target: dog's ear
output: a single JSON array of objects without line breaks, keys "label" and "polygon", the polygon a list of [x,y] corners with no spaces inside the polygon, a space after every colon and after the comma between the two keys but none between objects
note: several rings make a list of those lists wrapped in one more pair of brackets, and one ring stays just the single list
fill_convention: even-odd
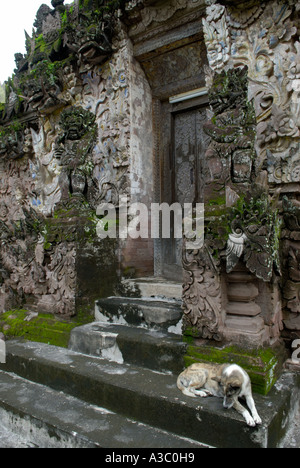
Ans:
[{"label": "dog's ear", "polygon": [[236,391],[240,389],[241,389],[241,384],[240,380],[236,379],[235,379],[231,381],[230,380],[229,385],[232,390],[236,390]]}]

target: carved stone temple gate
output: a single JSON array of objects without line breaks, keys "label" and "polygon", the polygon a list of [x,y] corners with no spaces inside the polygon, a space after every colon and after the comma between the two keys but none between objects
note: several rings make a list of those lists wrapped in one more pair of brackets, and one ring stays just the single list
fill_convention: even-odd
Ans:
[{"label": "carved stone temple gate", "polygon": [[[16,54],[16,74],[6,83],[7,97],[0,127],[0,191],[1,279],[0,302],[1,312],[22,307],[69,317],[93,306],[96,299],[128,294],[123,278],[159,277],[167,281],[183,282],[183,335],[190,345],[187,360],[213,358],[221,360],[241,357],[269,377],[285,357],[281,345],[285,342],[287,353],[291,353],[293,341],[300,338],[300,274],[299,263],[300,231],[300,75],[299,6],[296,0],[245,1],[231,0],[142,0],[111,2],[96,0],[76,0],[72,6],[64,6],[62,1],[54,2],[54,9],[43,6],[38,10],[33,37],[27,37],[27,55]],[[205,203],[205,241],[202,249],[190,251],[185,248],[185,240],[157,239],[100,240],[97,236],[97,207],[104,202],[112,204],[118,209],[122,195],[131,203]],[[268,350],[264,357],[257,350]]]},{"label": "carved stone temple gate", "polygon": [[[290,343],[300,335],[297,329],[299,298],[293,269],[297,263],[299,202],[299,69],[299,19],[298,6],[292,2],[228,2],[176,2],[177,11],[169,3],[160,9],[154,5],[139,10],[137,4],[136,25],[130,25],[129,34],[134,44],[134,54],[143,67],[151,87],[154,112],[154,153],[156,172],[154,195],[156,202],[170,202],[187,200],[205,203],[205,245],[201,250],[191,251],[182,250],[184,275],[183,304],[183,333],[195,338],[200,359],[206,352],[199,351],[203,343],[232,343],[245,348],[272,348],[283,338]],[[170,274],[170,246],[162,243],[157,248],[157,267],[160,274]],[[205,121],[194,119],[193,114],[202,112],[206,114]],[[291,231],[291,219],[295,220]]]}]

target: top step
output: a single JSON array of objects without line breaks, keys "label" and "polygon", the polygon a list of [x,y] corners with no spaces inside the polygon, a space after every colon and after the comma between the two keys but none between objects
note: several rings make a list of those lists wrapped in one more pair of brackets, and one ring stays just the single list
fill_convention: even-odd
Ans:
[{"label": "top step", "polygon": [[182,301],[182,284],[172,281],[167,280],[163,278],[157,277],[150,277],[148,278],[142,278],[126,280],[123,280],[123,284],[130,289],[138,289],[140,293],[140,297],[147,298],[161,298]]},{"label": "top step", "polygon": [[95,320],[99,322],[110,323],[134,326],[142,326],[150,328],[167,330],[171,332],[178,329],[177,333],[181,333],[181,321],[183,313],[179,301],[168,299],[151,298],[113,297],[99,299],[95,304]]}]

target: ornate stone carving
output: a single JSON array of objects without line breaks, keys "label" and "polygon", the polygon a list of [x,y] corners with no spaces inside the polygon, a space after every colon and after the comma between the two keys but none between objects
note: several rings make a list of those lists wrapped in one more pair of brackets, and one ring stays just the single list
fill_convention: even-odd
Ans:
[{"label": "ornate stone carving", "polygon": [[66,110],[61,114],[60,123],[63,133],[56,141],[54,152],[56,157],[60,162],[61,169],[59,177],[59,182],[61,194],[63,200],[69,199],[70,194],[81,197],[87,192],[91,179],[86,178],[92,174],[94,166],[91,157],[91,153],[95,144],[96,127],[95,126],[95,116],[82,108],[74,107]]},{"label": "ornate stone carving", "polygon": [[17,115],[19,111],[21,106],[20,104],[20,100],[13,86],[9,86],[9,93],[6,101],[4,115],[4,119],[9,120],[15,115]]},{"label": "ornate stone carving", "polygon": [[203,5],[203,0],[171,0],[157,8],[156,6],[144,5],[143,0],[135,0],[126,2],[126,12],[136,12],[136,20],[134,26],[131,27],[130,35],[137,35],[143,33],[150,26],[161,24],[171,19],[178,11],[183,9],[192,10]]},{"label": "ornate stone carving", "polygon": [[[287,308],[291,313],[296,314],[300,314],[300,241],[300,207],[296,200],[289,200],[286,196],[283,199],[283,209],[284,227],[282,235],[283,241],[283,252],[284,276],[283,295],[287,302],[286,304]],[[285,324],[288,328],[293,327],[295,317],[293,315],[285,320]],[[297,315],[297,320],[299,320],[299,316]]]},{"label": "ornate stone carving", "polygon": [[[87,248],[95,241],[97,219],[95,212],[98,200],[105,199],[117,198],[119,192],[128,191],[129,120],[128,86],[125,68],[129,57],[116,51],[112,61],[107,61],[113,52],[111,43],[118,2],[107,5],[100,0],[90,0],[88,9],[86,3],[63,6],[63,0],[52,0],[53,10],[43,5],[38,11],[33,36],[26,35],[26,55],[16,54],[16,74],[9,82],[10,94],[5,105],[4,126],[0,128],[0,191],[1,197],[0,220],[1,252],[0,256],[1,310],[13,307],[20,307],[27,302],[38,310],[70,316],[75,313],[79,282],[76,272],[82,259],[78,260],[78,249]],[[27,212],[37,214],[29,230]],[[99,93],[101,79],[104,84],[105,104]],[[88,107],[87,96],[96,100],[95,105]],[[98,66],[104,62],[104,74]],[[12,126],[7,123],[12,118],[16,119]],[[87,78],[89,71],[91,79],[89,83]]]},{"label": "ornate stone carving", "polygon": [[221,2],[227,6],[227,20],[230,27],[236,29],[246,29],[258,19],[263,13],[266,7],[266,3],[255,0],[240,2],[236,6],[235,1],[221,0]]},{"label": "ornate stone carving", "polygon": [[[299,182],[299,142],[300,138],[299,129],[300,125],[299,118],[299,42],[297,38],[297,6],[295,2],[244,2],[237,4],[224,0],[207,8],[207,17],[204,24],[205,38],[211,67],[218,72],[225,69],[242,66],[248,66],[249,88],[249,99],[254,99],[254,103],[257,122],[257,138],[256,142],[257,156],[255,167],[258,172],[264,165],[268,167],[269,183]],[[224,39],[218,39],[218,35]]]},{"label": "ornate stone carving", "polygon": [[9,127],[1,132],[0,151],[0,158],[18,159],[24,156],[23,147],[23,132],[12,128],[13,127]]},{"label": "ornate stone carving", "polygon": [[208,250],[205,246],[203,249],[195,251],[187,251],[183,249],[184,284],[183,295],[183,309],[184,313],[183,326],[184,333],[200,337],[211,339],[218,341],[222,340],[223,324],[221,298],[221,289],[219,272]]},{"label": "ornate stone carving", "polygon": [[98,202],[105,201],[118,205],[120,195],[128,195],[129,178],[128,174],[129,168],[130,129],[128,116],[130,115],[129,96],[129,84],[127,75],[128,65],[128,50],[124,46],[119,53],[115,55],[114,60],[104,65],[100,76],[97,66],[83,76],[83,101],[86,108],[95,114],[98,127],[98,140],[94,150],[94,176],[98,189]]},{"label": "ornate stone carving", "polygon": [[228,182],[232,179],[234,183],[245,182],[250,182],[252,173],[252,165],[255,154],[254,146],[255,136],[255,118],[253,109],[247,98],[247,68],[225,71],[219,74],[216,74],[211,88],[209,92],[209,101],[214,113],[210,121],[204,125],[204,131],[211,137],[211,143],[207,151],[206,156],[207,164],[209,169],[211,182],[217,180],[221,183]]},{"label": "ornate stone carving", "polygon": [[260,196],[252,197],[248,200],[245,199],[238,202],[238,209],[233,208],[233,219],[231,224],[232,234],[229,235],[229,240],[227,244],[227,272],[232,271],[239,259],[244,253],[244,259],[249,270],[258,278],[266,282],[271,281],[274,271],[280,272],[279,246],[280,230],[280,220],[277,212],[270,206],[267,194],[262,193]]},{"label": "ornate stone carving", "polygon": [[283,199],[283,217],[286,229],[287,228],[290,233],[290,236],[296,240],[300,240],[298,236],[300,232],[300,203],[296,200],[291,200],[285,196]]},{"label": "ornate stone carving", "polygon": [[70,316],[74,315],[75,311],[76,271],[75,267],[76,255],[76,249],[74,244],[67,242],[63,242],[58,244],[51,255],[51,261],[49,265],[48,277],[49,283],[49,294],[57,299],[56,312],[65,315]]},{"label": "ornate stone carving", "polygon": [[204,36],[206,44],[209,64],[212,70],[217,71],[222,70],[229,60],[230,54],[230,38],[226,20],[226,11],[224,6],[218,4],[214,4],[207,8],[207,17],[203,21]]},{"label": "ornate stone carving", "polygon": [[43,23],[51,12],[52,11],[50,7],[44,4],[42,4],[38,10],[37,12],[35,21],[33,25],[36,29],[36,34],[39,35],[43,33],[43,28],[42,30],[43,24]]},{"label": "ornate stone carving", "polygon": [[107,5],[100,0],[94,0],[91,8],[79,8],[77,3],[73,5],[64,6],[62,2],[56,5],[54,11],[43,4],[38,11],[35,23],[35,29],[31,38],[26,32],[26,45],[27,53],[24,57],[21,53],[16,55],[16,63],[17,67],[15,76],[11,82],[11,91],[6,104],[5,118],[9,120],[12,115],[23,111],[27,112],[36,111],[50,114],[55,110],[74,103],[76,96],[70,92],[71,87],[68,80],[64,80],[64,66],[72,67],[72,74],[75,69],[78,77],[78,67],[82,73],[95,65],[105,62],[112,54],[112,34],[115,24],[118,3]]}]

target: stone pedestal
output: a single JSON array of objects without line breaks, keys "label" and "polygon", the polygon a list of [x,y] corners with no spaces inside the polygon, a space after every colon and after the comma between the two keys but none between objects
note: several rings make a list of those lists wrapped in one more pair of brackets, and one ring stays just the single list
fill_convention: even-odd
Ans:
[{"label": "stone pedestal", "polygon": [[243,267],[237,267],[235,271],[227,275],[227,292],[228,302],[226,308],[226,317],[224,334],[227,340],[251,348],[264,345],[268,343],[269,339],[268,331],[261,313],[261,308],[255,301],[259,295],[259,291],[256,278],[252,275]]}]

